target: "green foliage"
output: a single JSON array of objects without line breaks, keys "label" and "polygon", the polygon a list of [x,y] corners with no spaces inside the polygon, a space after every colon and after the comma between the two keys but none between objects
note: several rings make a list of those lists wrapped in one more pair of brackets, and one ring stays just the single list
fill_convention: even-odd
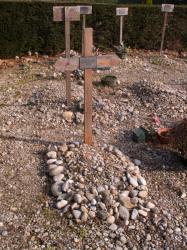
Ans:
[{"label": "green foliage", "polygon": [[[54,23],[52,19],[52,9],[53,5],[57,5],[56,1],[40,2],[33,1],[29,2],[0,2],[0,57],[3,58],[24,54],[28,51],[51,54],[64,50],[64,23]],[[124,43],[128,46],[136,48],[153,49],[159,49],[161,37],[161,33],[163,21],[163,13],[161,13],[160,6],[134,5],[129,6],[129,15],[124,18]],[[116,4],[93,4],[93,14],[87,17],[87,26],[94,28],[94,42],[97,47],[102,48],[113,48],[113,45],[119,43],[119,19],[115,14]],[[179,50],[187,48],[187,7],[176,6],[174,12],[169,15],[166,36],[165,47],[169,49],[175,49]],[[81,50],[81,22],[71,22],[71,49]],[[61,1],[57,2],[62,5]],[[72,3],[64,4],[69,5]]]}]

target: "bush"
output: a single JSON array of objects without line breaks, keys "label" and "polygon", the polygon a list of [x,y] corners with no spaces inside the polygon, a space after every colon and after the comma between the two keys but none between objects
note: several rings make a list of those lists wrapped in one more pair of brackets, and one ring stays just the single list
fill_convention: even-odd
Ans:
[{"label": "bush", "polygon": [[[3,58],[22,54],[30,50],[50,54],[64,50],[64,23],[54,23],[52,19],[52,6],[57,4],[50,2],[0,2],[0,57]],[[133,5],[129,7],[129,16],[125,17],[124,32],[124,38],[125,44],[131,47],[147,49],[159,49],[161,37],[161,33],[163,21],[163,13],[161,13],[160,6]],[[119,17],[116,17],[115,12],[116,4],[93,4],[93,14],[87,17],[87,26],[94,28],[94,39],[95,45],[101,48],[111,48],[115,44],[119,43]],[[166,39],[165,46],[169,49],[174,49],[181,50],[187,48],[187,7],[176,6],[174,12],[170,14],[168,19],[169,23],[166,33]],[[71,22],[71,49],[81,50],[81,22]]]}]

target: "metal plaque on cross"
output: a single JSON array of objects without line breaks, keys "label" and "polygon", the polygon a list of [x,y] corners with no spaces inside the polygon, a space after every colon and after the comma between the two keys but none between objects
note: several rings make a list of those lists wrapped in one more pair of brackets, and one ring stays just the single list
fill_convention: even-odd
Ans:
[{"label": "metal plaque on cross", "polygon": [[97,69],[97,67],[105,67],[117,65],[121,61],[118,56],[114,54],[110,55],[98,56],[93,56],[92,54],[93,40],[93,29],[91,28],[85,28],[84,31],[84,42],[85,40],[84,49],[84,55],[83,57],[79,57],[63,58],[58,59],[54,66],[57,71],[63,72],[67,70],[71,70],[80,69],[84,70],[84,126],[84,142],[87,144],[92,144],[92,92],[93,70]]},{"label": "metal plaque on cross", "polygon": [[161,11],[164,12],[169,12],[167,13],[172,12],[173,12],[174,8],[174,4],[162,4],[161,7]]},{"label": "metal plaque on cross", "polygon": [[119,16],[123,16],[128,15],[128,8],[116,8],[116,15]]}]

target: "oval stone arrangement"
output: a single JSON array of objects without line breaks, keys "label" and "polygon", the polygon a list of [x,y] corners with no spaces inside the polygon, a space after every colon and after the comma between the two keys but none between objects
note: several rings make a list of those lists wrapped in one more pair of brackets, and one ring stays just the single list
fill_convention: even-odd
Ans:
[{"label": "oval stone arrangement", "polygon": [[92,147],[87,145],[82,145],[78,142],[69,142],[57,147],[58,146],[50,146],[46,156],[47,169],[52,183],[51,188],[51,192],[56,198],[55,204],[56,208],[60,210],[62,215],[74,220],[79,223],[84,223],[89,220],[98,219],[107,223],[113,228],[119,222],[128,225],[130,220],[136,220],[142,217],[147,217],[149,212],[154,213],[156,210],[155,205],[148,200],[148,190],[145,179],[141,176],[139,168],[126,156],[118,149],[111,145],[105,145],[98,149]]}]

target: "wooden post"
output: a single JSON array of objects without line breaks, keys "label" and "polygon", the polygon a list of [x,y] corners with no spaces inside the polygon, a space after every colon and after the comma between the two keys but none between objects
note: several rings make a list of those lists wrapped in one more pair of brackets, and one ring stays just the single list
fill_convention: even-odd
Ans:
[{"label": "wooden post", "polygon": [[160,51],[160,57],[162,54],[164,42],[165,34],[167,23],[168,12],[165,12],[164,15],[164,20],[162,32],[161,44]]},{"label": "wooden post", "polygon": [[82,25],[82,56],[84,56],[84,30],[86,27],[86,16],[87,15],[83,14]]},{"label": "wooden post", "polygon": [[[68,7],[65,7],[65,48],[66,58],[70,58],[70,24],[69,15],[69,11]],[[70,106],[71,102],[71,82],[70,71],[66,71],[66,96],[67,106]]]},{"label": "wooden post", "polygon": [[123,16],[120,16],[120,45],[122,45],[123,41]]},{"label": "wooden post", "polygon": [[[84,108],[85,116],[84,114],[85,119],[84,124],[84,143],[87,144],[91,145],[92,143],[92,81],[93,73],[92,69],[85,69],[84,74]],[[83,34],[84,39],[82,40],[86,41],[84,45],[84,56],[92,56],[93,36],[93,29],[91,28],[87,28],[89,29],[84,29]]]}]

